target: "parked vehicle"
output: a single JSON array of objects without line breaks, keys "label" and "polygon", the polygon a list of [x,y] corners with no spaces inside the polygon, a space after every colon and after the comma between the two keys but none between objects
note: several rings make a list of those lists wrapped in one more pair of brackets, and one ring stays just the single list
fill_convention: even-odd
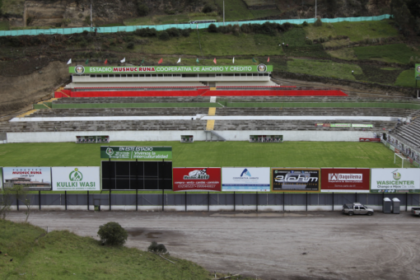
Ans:
[{"label": "parked vehicle", "polygon": [[411,209],[412,214],[416,216],[420,216],[420,207],[412,207],[412,211]]},{"label": "parked vehicle", "polygon": [[374,210],[363,205],[360,203],[356,202],[352,204],[344,204],[343,207],[342,213],[344,214],[348,214],[349,216],[356,215],[368,215],[370,216],[374,214]]}]

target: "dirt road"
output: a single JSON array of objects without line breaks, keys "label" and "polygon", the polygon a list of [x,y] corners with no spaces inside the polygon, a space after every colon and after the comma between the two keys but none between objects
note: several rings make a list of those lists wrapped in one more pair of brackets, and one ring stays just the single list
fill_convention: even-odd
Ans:
[{"label": "dirt road", "polygon": [[[196,213],[188,212],[184,213],[104,212],[33,212],[29,219],[32,224],[52,230],[66,229],[79,235],[95,237],[99,226],[110,221],[117,221],[130,232],[127,246],[145,250],[152,240],[165,244],[172,255],[193,261],[212,271],[235,273],[269,279],[420,279],[420,242],[419,219],[405,212],[398,215],[387,215],[377,212],[373,217],[363,216],[344,216],[337,212],[285,213]],[[8,219],[15,221],[24,221],[25,214],[15,212],[8,215]]]}]

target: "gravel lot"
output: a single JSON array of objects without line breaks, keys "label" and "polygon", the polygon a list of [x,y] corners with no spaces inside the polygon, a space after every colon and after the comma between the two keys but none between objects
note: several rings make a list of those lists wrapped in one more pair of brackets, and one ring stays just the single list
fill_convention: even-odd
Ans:
[{"label": "gravel lot", "polygon": [[[100,225],[110,221],[117,221],[130,232],[127,246],[145,250],[152,240],[165,244],[172,255],[193,261],[212,271],[235,273],[267,279],[420,279],[420,219],[405,212],[398,215],[387,215],[377,212],[373,217],[363,216],[345,216],[338,212],[247,213],[233,212],[153,212],[43,212],[32,212],[29,220],[32,224],[52,230],[69,230],[79,235],[97,238],[96,234]],[[24,221],[24,213],[13,212],[8,215],[8,219],[15,221]]]}]

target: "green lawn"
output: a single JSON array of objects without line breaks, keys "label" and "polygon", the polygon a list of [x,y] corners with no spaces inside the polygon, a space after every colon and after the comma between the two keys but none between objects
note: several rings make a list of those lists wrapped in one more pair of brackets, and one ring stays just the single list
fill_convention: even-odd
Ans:
[{"label": "green lawn", "polygon": [[[402,72],[401,73],[398,77],[395,83],[396,86],[411,87],[415,87],[415,76],[414,69],[409,69],[411,70],[406,70]],[[418,82],[419,83],[420,85],[420,82]]]},{"label": "green lawn", "polygon": [[193,280],[200,279],[211,279],[210,274],[203,268],[191,262],[169,256],[164,257],[175,263],[169,262],[154,254],[136,249],[123,247],[119,248],[101,246],[99,242],[89,237],[81,237],[67,231],[53,231],[47,234],[45,230],[28,224],[13,223],[5,220],[0,220],[0,246],[2,253],[0,259],[0,279],[32,279],[36,280],[57,279],[142,279],[146,280],[153,279],[189,279]]},{"label": "green lawn", "polygon": [[[242,0],[225,0],[225,21],[247,20],[253,19],[254,17],[253,15]],[[219,11],[223,11],[223,0],[214,0],[215,4],[219,7]]]},{"label": "green lawn", "polygon": [[[288,71],[290,72],[308,74],[312,75],[328,77],[345,79],[350,80],[356,80],[355,75],[359,75],[364,74],[360,66],[353,64],[348,64],[338,63],[330,61],[317,61],[301,59],[294,59],[289,61],[288,62]],[[352,75],[352,69],[355,72]]]},{"label": "green lawn", "polygon": [[380,21],[352,22],[347,22],[335,23],[331,24],[329,23],[325,23],[320,27],[316,27],[312,24],[305,28],[306,33],[308,38],[314,40],[314,39],[323,38],[342,36],[348,36],[351,41],[355,42],[367,39],[380,38],[397,37],[398,33],[397,29],[391,25],[392,21],[388,20],[384,20]]},{"label": "green lawn", "polygon": [[404,64],[408,64],[411,57],[419,56],[420,54],[404,44],[393,44],[389,45],[370,46],[362,47],[355,47],[354,52],[358,59],[366,60],[370,59],[374,60],[378,60],[392,63],[393,62]]},{"label": "green lawn", "polygon": [[0,21],[0,30],[9,30],[9,25],[8,21]]},{"label": "green lawn", "polygon": [[[112,142],[110,145],[173,146],[173,167],[212,167],[235,166],[280,167],[396,167],[393,163],[393,153],[382,144],[374,143],[344,142],[295,142],[273,143],[225,142],[196,142],[192,144],[184,144],[177,142]],[[0,145],[0,166],[99,166],[101,161],[99,150],[100,144],[50,143],[39,143],[31,144],[8,144]]]}]

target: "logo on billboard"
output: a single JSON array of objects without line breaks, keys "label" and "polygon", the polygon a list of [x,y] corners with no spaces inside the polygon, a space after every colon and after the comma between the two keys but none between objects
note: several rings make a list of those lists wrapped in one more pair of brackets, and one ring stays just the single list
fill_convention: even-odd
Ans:
[{"label": "logo on billboard", "polygon": [[328,176],[328,181],[331,182],[362,182],[363,180],[363,174],[358,174],[340,173],[329,173]]},{"label": "logo on billboard", "polygon": [[75,170],[71,172],[70,171],[69,177],[70,181],[74,182],[78,182],[83,180],[83,174],[77,169],[79,168],[75,168]]},{"label": "logo on billboard", "polygon": [[320,171],[313,169],[302,170],[280,169],[273,169],[273,191],[295,190],[318,191],[319,189],[319,177]]},{"label": "logo on billboard", "polygon": [[81,65],[77,65],[75,68],[75,73],[80,75],[84,73],[85,72],[85,68]]},{"label": "logo on billboard", "polygon": [[392,172],[394,180],[400,180],[401,178],[401,173],[398,172],[398,170],[395,170]]},{"label": "logo on billboard", "polygon": [[266,72],[267,70],[267,66],[264,64],[259,64],[258,67],[258,72]]},{"label": "logo on billboard", "polygon": [[108,156],[112,156],[114,153],[113,149],[112,148],[108,148],[106,149],[106,153]]},{"label": "logo on billboard", "polygon": [[206,179],[206,180],[210,178],[210,175],[207,174],[207,169],[204,169],[200,170],[194,170],[188,173],[188,175],[184,175],[183,179],[186,180],[190,179],[197,180],[202,179]]},{"label": "logo on billboard", "polygon": [[240,176],[241,177],[245,176],[243,175],[250,177],[251,177],[251,173],[248,171],[249,170],[245,168],[242,172]]}]

